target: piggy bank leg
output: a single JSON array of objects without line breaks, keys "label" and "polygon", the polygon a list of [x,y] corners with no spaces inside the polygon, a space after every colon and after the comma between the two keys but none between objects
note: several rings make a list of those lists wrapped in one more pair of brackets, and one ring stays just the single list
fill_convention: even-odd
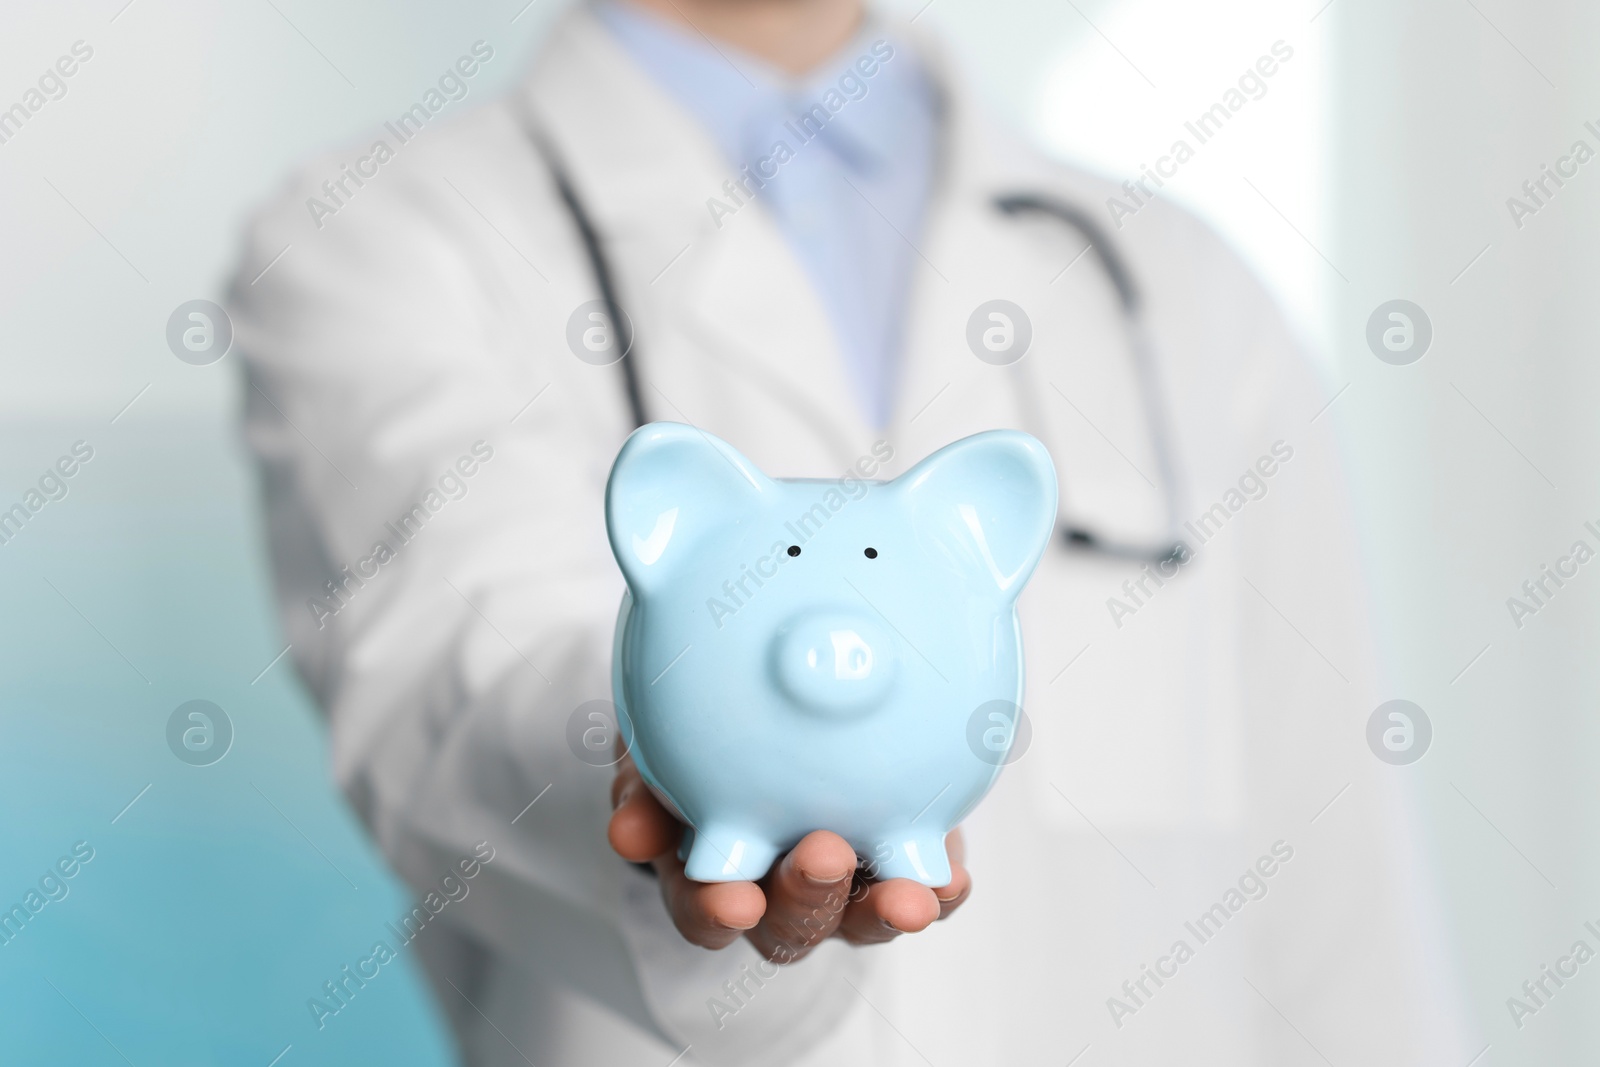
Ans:
[{"label": "piggy bank leg", "polygon": [[680,862],[686,862],[692,850],[695,838],[695,829],[691,826],[686,826],[683,830],[679,847],[677,851],[677,857]]},{"label": "piggy bank leg", "polygon": [[868,859],[868,871],[880,880],[907,878],[930,887],[941,887],[949,884],[952,876],[943,833],[936,831],[902,831],[882,835],[872,849],[863,853]]},{"label": "piggy bank leg", "polygon": [[765,875],[778,855],[778,848],[761,836],[729,826],[709,823],[685,832],[687,847],[685,875],[692,880],[702,882],[753,881]]}]

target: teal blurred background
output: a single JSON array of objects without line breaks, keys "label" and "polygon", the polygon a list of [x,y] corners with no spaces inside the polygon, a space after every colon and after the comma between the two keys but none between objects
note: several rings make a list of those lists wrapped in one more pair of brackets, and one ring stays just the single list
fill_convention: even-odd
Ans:
[{"label": "teal blurred background", "polygon": [[[0,509],[15,503],[78,440],[95,454],[0,552],[0,910],[18,903],[76,842],[88,842],[95,855],[0,951],[0,1065],[451,1064],[455,1057],[440,1014],[406,948],[319,1030],[307,1001],[387,934],[384,926],[413,905],[413,893],[390,874],[331,782],[324,728],[285,656],[272,601],[255,475],[239,436],[240,378],[233,357],[203,368],[179,363],[165,346],[165,320],[178,303],[224,291],[244,218],[301,158],[358,137],[479,37],[494,41],[501,62],[484,73],[504,85],[547,14],[434,5],[217,4],[119,0],[101,4],[8,3],[0,14],[0,96],[7,107],[77,40],[94,50],[55,99],[0,148]],[[210,767],[182,763],[166,745],[166,722],[178,705],[197,698],[218,704],[234,724],[232,749]],[[317,40],[357,87],[333,70],[295,27]]]},{"label": "teal blurred background", "polygon": [[[0,553],[0,908],[10,909],[80,840],[95,855],[0,953],[0,1064],[443,1064],[453,1059],[436,1007],[405,953],[319,1031],[306,1002],[411,904],[330,784],[323,727],[285,659],[271,600],[255,481],[235,428],[241,390],[236,360],[190,367],[167,350],[163,331],[176,305],[224,291],[245,217],[300,159],[365,138],[479,38],[496,49],[462,109],[510,83],[564,0],[457,3],[287,0],[9,0],[0,10],[0,109],[80,40],[94,56],[0,151],[0,510],[11,505],[80,439],[95,455]],[[1600,364],[1593,359],[1593,295],[1600,280],[1600,179],[1587,168],[1525,227],[1508,220],[1504,200],[1600,117],[1600,7],[1560,2],[1182,0],[894,0],[945,34],[1000,110],[1053,150],[1131,177],[1275,39],[1293,44],[1295,64],[1167,189],[1232,241],[1289,310],[1320,362],[1350,464],[1394,692],[1426,706],[1439,748],[1411,772],[1473,1020],[1491,1046],[1474,1066],[1590,1062],[1600,1051],[1600,986],[1587,983],[1522,1032],[1509,1023],[1503,1001],[1595,911],[1600,894],[1596,637],[1600,584],[1578,583],[1523,630],[1509,624],[1503,601],[1600,513]],[[1424,304],[1437,332],[1428,358],[1407,369],[1378,364],[1362,339],[1371,309],[1397,296]],[[167,717],[196,698],[222,706],[235,727],[231,751],[211,767],[185,765],[166,746]]]},{"label": "teal blurred background", "polygon": [[[414,969],[387,967],[319,1031],[306,1004],[343,965],[364,954],[409,903],[329,784],[323,733],[285,658],[266,670],[282,647],[271,612],[254,488],[235,429],[226,417],[175,422],[134,406],[113,425],[115,410],[77,419],[8,420],[0,440],[0,483],[10,500],[78,439],[91,443],[95,456],[70,479],[68,496],[50,503],[0,550],[7,610],[0,614],[0,676],[5,679],[4,753],[0,797],[0,908],[14,905],[75,842],[88,841],[95,855],[0,951],[0,1063],[13,1064],[266,1064],[291,1044],[283,1063],[450,1063],[436,1011]],[[175,707],[194,698],[222,706],[235,727],[232,749],[211,767],[185,765],[168,749],[164,727]]]},{"label": "teal blurred background", "polygon": [[[78,439],[95,449],[60,499],[51,502],[0,550],[6,609],[0,613],[0,677],[4,678],[4,750],[0,792],[0,908],[15,905],[76,842],[88,842],[95,855],[0,951],[0,1064],[266,1064],[292,1044],[282,1063],[450,1063],[436,1011],[414,969],[387,967],[319,1031],[306,1002],[345,964],[354,962],[410,904],[329,784],[323,731],[285,659],[266,669],[282,648],[271,612],[254,484],[229,414],[175,421],[137,404],[113,424],[115,409],[71,419],[8,419],[0,438],[0,481],[7,505]],[[196,698],[222,707],[235,727],[231,751],[211,766],[189,766],[169,751],[164,728],[175,707]]]}]

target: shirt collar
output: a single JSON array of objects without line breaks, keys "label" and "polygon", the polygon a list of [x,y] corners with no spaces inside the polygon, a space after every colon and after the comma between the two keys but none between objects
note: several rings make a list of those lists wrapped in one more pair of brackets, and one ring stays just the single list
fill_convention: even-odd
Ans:
[{"label": "shirt collar", "polygon": [[852,39],[812,72],[797,79],[738,47],[710,40],[624,0],[604,0],[597,6],[600,18],[630,57],[699,121],[727,160],[737,167],[767,155],[778,139],[794,144],[793,128],[799,128],[806,113],[819,106],[829,114],[818,140],[849,168],[864,174],[893,161],[910,119],[934,111],[933,90],[911,51],[870,15]]}]

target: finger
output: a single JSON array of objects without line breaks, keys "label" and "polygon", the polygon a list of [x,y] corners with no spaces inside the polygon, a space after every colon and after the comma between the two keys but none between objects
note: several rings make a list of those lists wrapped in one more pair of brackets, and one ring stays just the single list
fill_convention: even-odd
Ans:
[{"label": "finger", "polygon": [[612,790],[614,809],[608,827],[608,838],[612,847],[622,858],[635,863],[649,862],[675,848],[681,836],[681,826],[646,787],[631,761],[625,761],[614,781]]},{"label": "finger", "polygon": [[865,892],[858,892],[846,908],[839,930],[839,935],[850,943],[861,945],[888,942],[901,934],[919,932],[939,918],[941,909],[940,903],[933,890],[908,879],[893,879],[885,882],[865,883]]},{"label": "finger", "polygon": [[619,762],[612,786],[613,814],[608,827],[608,837],[615,852],[631,862],[652,862],[668,912],[681,935],[693,944],[712,949],[723,948],[758,923],[766,907],[764,893],[752,882],[701,884],[688,879],[675,852],[684,828],[646,787],[631,757],[624,756]]},{"label": "finger", "polygon": [[686,878],[683,863],[670,853],[656,860],[655,865],[668,911],[681,935],[690,943],[709,949],[719,949],[728,945],[757,925],[766,909],[766,899],[761,889],[753,882],[699,883]]},{"label": "finger", "polygon": [[769,961],[792,962],[804,956],[812,946],[834,933],[842,919],[857,861],[853,848],[837,834],[817,830],[800,841],[783,859],[763,883],[768,902],[762,921],[748,936],[752,943]]}]

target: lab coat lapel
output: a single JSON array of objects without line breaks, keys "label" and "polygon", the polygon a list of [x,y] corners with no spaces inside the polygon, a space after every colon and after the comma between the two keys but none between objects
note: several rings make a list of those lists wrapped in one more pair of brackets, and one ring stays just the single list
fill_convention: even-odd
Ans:
[{"label": "lab coat lapel", "polygon": [[941,165],[922,230],[917,239],[919,258],[910,293],[905,340],[893,421],[896,441],[904,441],[908,456],[921,455],[961,435],[998,427],[1032,428],[1025,397],[1018,387],[1019,365],[999,366],[979,361],[968,342],[967,323],[980,304],[998,298],[1016,300],[1032,273],[1045,269],[1003,229],[963,157],[972,152],[988,150],[960,127],[960,105],[947,100],[940,151]]},{"label": "lab coat lapel", "polygon": [[614,264],[626,309],[636,318],[647,403],[655,417],[701,422],[696,385],[720,374],[745,378],[775,403],[787,404],[835,450],[847,455],[870,435],[842,366],[842,358],[824,310],[806,274],[758,197],[715,219],[707,203],[712,197],[731,204],[723,184],[737,175],[694,120],[632,63],[588,8],[578,8],[557,24],[524,94],[567,168]]}]

